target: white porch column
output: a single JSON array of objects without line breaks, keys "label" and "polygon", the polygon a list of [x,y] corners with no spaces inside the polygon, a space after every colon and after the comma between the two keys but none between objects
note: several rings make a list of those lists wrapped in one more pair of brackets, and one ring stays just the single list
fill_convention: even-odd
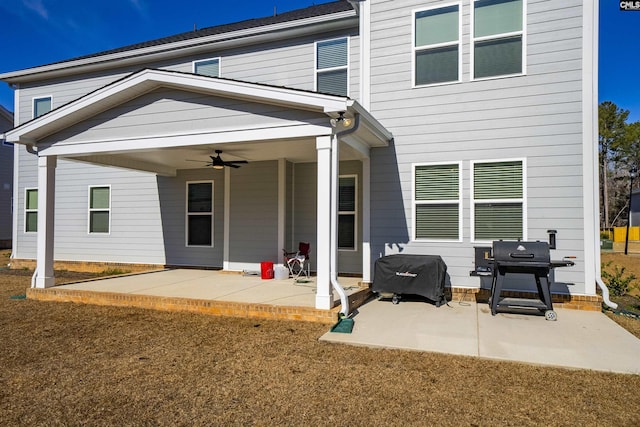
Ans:
[{"label": "white porch column", "polygon": [[316,138],[317,160],[317,225],[316,260],[317,276],[316,305],[316,309],[331,309],[333,306],[333,294],[331,290],[330,277],[330,235],[331,231],[330,222],[331,190],[331,136],[322,136]]},{"label": "white porch column", "polygon": [[55,202],[55,170],[57,161],[55,156],[38,157],[38,203],[37,262],[35,282],[35,288],[45,288],[54,286],[55,282],[53,265],[54,259],[54,224]]},{"label": "white porch column", "polygon": [[364,283],[371,283],[371,259],[370,236],[370,163],[370,158],[362,159],[362,244],[362,269],[363,277],[362,279]]}]

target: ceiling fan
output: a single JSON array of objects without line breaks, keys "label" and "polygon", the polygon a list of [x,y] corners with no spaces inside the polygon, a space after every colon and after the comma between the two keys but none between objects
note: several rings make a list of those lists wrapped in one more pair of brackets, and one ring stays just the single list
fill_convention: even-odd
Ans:
[{"label": "ceiling fan", "polygon": [[245,160],[231,161],[223,161],[220,155],[224,151],[220,150],[215,150],[216,156],[208,156],[211,158],[211,162],[206,162],[206,166],[210,166],[216,169],[222,169],[225,167],[239,168],[240,166],[237,164],[245,164],[249,162]]}]

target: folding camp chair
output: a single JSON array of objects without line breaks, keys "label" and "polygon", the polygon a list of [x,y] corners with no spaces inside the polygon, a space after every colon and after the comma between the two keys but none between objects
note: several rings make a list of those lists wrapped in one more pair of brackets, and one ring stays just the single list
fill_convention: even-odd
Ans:
[{"label": "folding camp chair", "polygon": [[284,262],[287,266],[292,277],[297,280],[302,274],[308,279],[310,276],[310,264],[309,260],[310,244],[306,242],[300,242],[299,245],[298,250],[294,252],[289,252],[283,248]]}]

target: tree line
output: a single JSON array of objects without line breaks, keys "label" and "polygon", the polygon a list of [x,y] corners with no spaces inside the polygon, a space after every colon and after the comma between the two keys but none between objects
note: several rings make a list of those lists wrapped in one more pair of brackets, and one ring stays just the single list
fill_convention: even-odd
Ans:
[{"label": "tree line", "polygon": [[[640,167],[640,121],[627,123],[629,111],[619,108],[614,102],[604,101],[599,106],[599,147],[600,199],[600,229],[607,229],[613,226],[623,226],[627,224],[627,210],[629,201],[630,171],[633,166]],[[633,188],[637,188],[639,179],[635,179]]]}]

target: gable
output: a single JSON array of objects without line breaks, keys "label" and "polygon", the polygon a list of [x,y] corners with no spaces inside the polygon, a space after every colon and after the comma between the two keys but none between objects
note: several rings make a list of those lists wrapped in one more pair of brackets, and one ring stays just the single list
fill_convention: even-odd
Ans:
[{"label": "gable", "polygon": [[160,138],[168,136],[193,135],[232,130],[261,130],[284,126],[291,127],[309,125],[327,126],[327,116],[323,113],[287,108],[283,106],[231,98],[166,87],[161,87],[120,104],[46,137],[39,141],[38,146],[60,146],[91,142],[125,140],[133,138]]}]

